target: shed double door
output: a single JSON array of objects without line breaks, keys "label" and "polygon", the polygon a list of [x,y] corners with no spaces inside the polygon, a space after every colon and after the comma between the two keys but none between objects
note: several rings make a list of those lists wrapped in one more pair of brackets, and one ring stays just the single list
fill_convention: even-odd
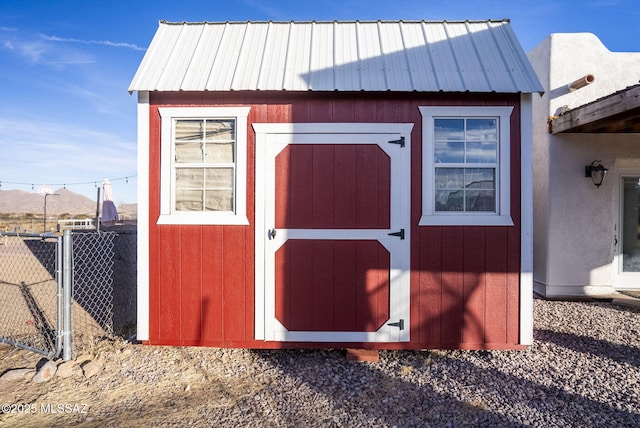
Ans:
[{"label": "shed double door", "polygon": [[411,124],[256,124],[256,296],[256,339],[307,342],[392,342],[409,340],[409,194],[410,182],[409,143]]}]

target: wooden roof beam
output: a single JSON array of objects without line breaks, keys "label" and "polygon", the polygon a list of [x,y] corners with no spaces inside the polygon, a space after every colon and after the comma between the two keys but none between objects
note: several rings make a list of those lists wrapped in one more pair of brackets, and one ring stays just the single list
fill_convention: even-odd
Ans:
[{"label": "wooden roof beam", "polygon": [[607,121],[616,121],[615,116],[623,116],[627,121],[625,114],[637,118],[638,114],[636,110],[640,110],[640,84],[626,90],[617,92],[609,96],[569,111],[563,115],[553,118],[550,123],[550,133],[555,134],[565,132],[608,132],[606,131],[596,131],[593,129],[603,129],[613,124]]}]

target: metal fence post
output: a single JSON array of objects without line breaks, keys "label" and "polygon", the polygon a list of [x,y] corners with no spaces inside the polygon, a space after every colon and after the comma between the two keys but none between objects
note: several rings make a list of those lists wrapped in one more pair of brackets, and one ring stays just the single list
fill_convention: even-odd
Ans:
[{"label": "metal fence post", "polygon": [[59,358],[62,352],[63,334],[63,258],[63,241],[62,237],[58,237],[56,243],[56,322],[56,330],[55,357]]},{"label": "metal fence post", "polygon": [[72,236],[70,229],[63,232],[63,334],[63,360],[66,361],[73,359],[73,335],[71,321],[72,323],[72,316],[71,312],[72,308],[73,265]]}]

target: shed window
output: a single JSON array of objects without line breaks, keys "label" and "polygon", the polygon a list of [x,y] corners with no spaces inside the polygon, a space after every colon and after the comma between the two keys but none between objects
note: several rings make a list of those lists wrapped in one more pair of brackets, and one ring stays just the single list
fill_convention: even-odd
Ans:
[{"label": "shed window", "polygon": [[175,224],[248,224],[246,215],[246,122],[249,108],[159,108],[162,121],[161,152],[161,215],[158,223]]},{"label": "shed window", "polygon": [[513,225],[510,215],[509,180],[510,176],[509,155],[510,151],[509,122],[512,107],[419,107],[423,117],[423,213],[419,225]]}]

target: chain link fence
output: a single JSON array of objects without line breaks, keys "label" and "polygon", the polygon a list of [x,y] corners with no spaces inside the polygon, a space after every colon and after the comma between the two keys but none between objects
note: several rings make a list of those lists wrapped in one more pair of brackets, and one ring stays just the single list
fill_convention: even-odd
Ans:
[{"label": "chain link fence", "polygon": [[[91,232],[65,232],[65,238],[45,235],[27,235],[0,233],[0,341],[41,353],[50,357],[59,355],[65,341],[70,353],[77,353],[90,346],[96,339],[129,333],[135,324],[136,260],[136,240],[138,235],[134,232],[95,231]],[[65,347],[65,358],[69,357]]]},{"label": "chain link fence", "polygon": [[73,232],[73,288],[72,329],[74,342],[77,349],[85,346],[95,338],[113,335],[113,279],[114,257],[114,240],[117,234],[113,232]]},{"label": "chain link fence", "polygon": [[45,237],[41,235],[0,234],[0,341],[12,344],[20,344],[24,348],[33,350],[51,357],[58,353],[56,337],[60,326],[58,299],[60,288],[56,280],[56,256],[58,239]]}]

